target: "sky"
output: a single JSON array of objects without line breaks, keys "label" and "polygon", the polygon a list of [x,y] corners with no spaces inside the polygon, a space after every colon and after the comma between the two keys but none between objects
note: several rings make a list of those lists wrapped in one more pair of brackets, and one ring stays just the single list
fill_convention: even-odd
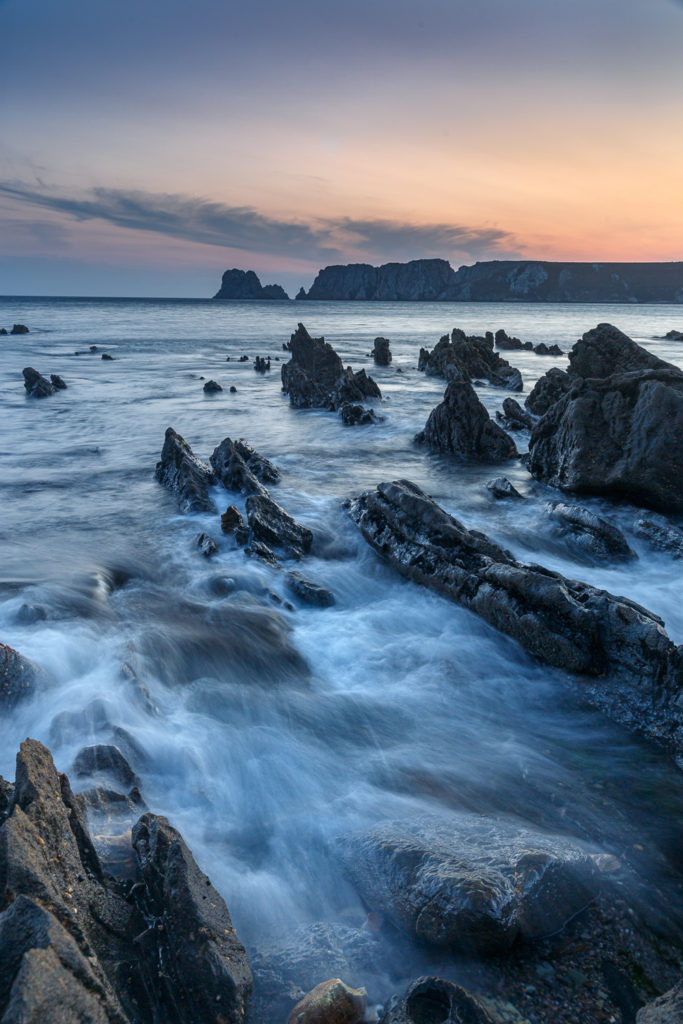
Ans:
[{"label": "sky", "polygon": [[291,294],[310,285],[318,269],[329,264],[443,257],[455,267],[480,260],[513,258],[604,261],[683,260],[683,1],[675,0],[249,0],[0,0],[0,294],[212,296],[226,268],[254,269],[265,283],[280,282]]}]

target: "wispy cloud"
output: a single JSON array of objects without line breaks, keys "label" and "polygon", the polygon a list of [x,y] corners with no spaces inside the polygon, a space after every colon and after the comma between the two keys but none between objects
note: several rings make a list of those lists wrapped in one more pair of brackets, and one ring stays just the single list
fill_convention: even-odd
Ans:
[{"label": "wispy cloud", "polygon": [[135,190],[95,188],[78,195],[62,193],[41,183],[33,186],[8,182],[0,185],[0,195],[21,204],[49,210],[79,221],[100,220],[122,228],[148,232],[202,244],[290,258],[295,254],[299,258],[322,262],[335,262],[361,258],[375,260],[404,259],[436,255],[472,259],[513,253],[516,248],[513,236],[505,230],[448,224],[412,224],[394,220],[331,218],[307,221],[269,217],[248,206],[233,206],[201,198],[175,194],[158,194]]}]

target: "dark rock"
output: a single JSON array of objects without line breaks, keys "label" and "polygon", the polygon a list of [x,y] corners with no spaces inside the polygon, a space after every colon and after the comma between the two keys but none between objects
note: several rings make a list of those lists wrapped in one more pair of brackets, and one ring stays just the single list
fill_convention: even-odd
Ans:
[{"label": "dark rock", "polygon": [[534,421],[531,415],[524,410],[515,399],[508,397],[503,401],[503,413],[496,413],[497,420],[503,424],[507,429],[514,430],[530,430],[533,426]]},{"label": "dark rock", "polygon": [[237,543],[243,545],[247,543],[248,539],[248,530],[241,513],[236,506],[233,505],[228,507],[221,517],[221,527],[224,534],[234,534]]},{"label": "dark rock", "polygon": [[271,367],[270,358],[263,358],[257,355],[254,362],[254,368],[256,372],[263,373],[270,370]]},{"label": "dark rock", "polygon": [[391,363],[392,357],[389,339],[382,337],[377,337],[374,341],[372,356],[376,365],[387,366]]},{"label": "dark rock", "polygon": [[421,349],[417,369],[424,370],[428,375],[443,377],[447,380],[455,380],[469,382],[475,378],[485,378],[494,386],[514,391],[523,391],[523,384],[520,372],[494,351],[492,337],[467,336],[462,330],[456,328],[448,335],[443,336],[432,351]]},{"label": "dark rock", "polygon": [[438,301],[451,297],[454,272],[448,262],[442,259],[423,259],[404,263],[390,263],[377,268],[367,264],[359,264],[328,266],[318,273],[308,293],[302,288],[297,295],[298,300],[321,300]]},{"label": "dark rock", "polygon": [[287,574],[286,582],[289,590],[307,604],[320,607],[328,607],[335,604],[335,600],[333,594],[325,588],[305,578],[298,573],[291,572]]},{"label": "dark rock", "polygon": [[93,345],[89,346],[89,351],[92,353],[94,353],[98,351],[98,346],[96,345]]},{"label": "dark rock", "polygon": [[636,1024],[680,1024],[683,1019],[683,981],[678,984],[661,996],[639,1010],[636,1016]]},{"label": "dark rock", "polygon": [[246,503],[247,519],[252,534],[255,539],[268,545],[282,548],[291,557],[300,558],[309,551],[312,543],[312,535],[311,531],[297,523],[290,515],[267,495],[256,494],[248,497]]},{"label": "dark rock", "polygon": [[234,385],[230,387],[229,391],[234,394],[235,393],[237,392],[237,389]]},{"label": "dark rock", "polygon": [[[533,346],[531,342],[527,342],[523,343],[519,338],[510,336],[502,328],[495,332],[495,346],[504,350],[532,350]],[[488,338],[490,332],[485,336]]]},{"label": "dark rock", "polygon": [[408,989],[403,998],[393,997],[378,1024],[501,1024],[501,1017],[492,1018],[488,1013],[484,1005],[471,993],[457,984],[442,978],[424,976],[417,979]]},{"label": "dark rock", "polygon": [[536,940],[560,930],[596,893],[598,872],[589,854],[572,840],[522,826],[516,822],[464,813],[443,818],[429,817],[384,823],[365,833],[342,837],[341,842],[346,868],[365,903],[415,939],[434,945],[484,955],[500,953],[510,948],[517,939]]},{"label": "dark rock", "polygon": [[80,777],[104,775],[119,783],[127,789],[141,786],[141,782],[117,746],[109,744],[97,744],[82,748],[76,756],[73,767],[74,773]]},{"label": "dark rock", "polygon": [[241,363],[250,361],[249,360],[249,356],[245,354],[241,356],[240,355],[239,362]]},{"label": "dark rock", "polygon": [[256,557],[274,568],[280,568],[279,564],[275,555],[271,548],[266,544],[261,541],[252,538],[251,542],[245,548],[245,553],[250,557]]},{"label": "dark rock", "polygon": [[610,323],[601,323],[595,328],[585,333],[575,344],[569,354],[569,373],[570,377],[593,378],[605,378],[614,374],[621,374],[639,370],[659,369],[680,371],[672,364],[666,362],[637,344]]},{"label": "dark rock", "polygon": [[350,366],[344,371],[333,392],[331,408],[336,409],[347,403],[357,403],[369,398],[381,399],[381,392],[374,379],[367,375],[364,369],[354,372]]},{"label": "dark rock", "polygon": [[215,393],[223,391],[221,384],[220,386],[215,380],[208,380],[203,386],[203,390],[207,393]]},{"label": "dark rock", "polygon": [[518,492],[509,480],[505,477],[499,477],[487,482],[486,487],[492,493],[495,498],[500,500],[509,498],[522,499],[522,495]]},{"label": "dark rock", "polygon": [[490,462],[496,462],[515,457],[517,452],[513,441],[490,417],[469,383],[452,380],[446,390],[443,402],[431,412],[424,429],[415,439],[419,444],[428,444],[431,448],[441,451],[452,452],[464,458]]},{"label": "dark rock", "polygon": [[218,553],[218,548],[216,542],[207,534],[203,532],[197,535],[195,542],[204,557],[208,559],[214,556]]},{"label": "dark rock", "polygon": [[222,276],[221,288],[213,298],[217,300],[288,300],[289,296],[280,285],[274,284],[262,286],[258,277],[253,271],[245,271],[238,269],[233,269],[225,272]]},{"label": "dark rock", "polygon": [[215,483],[215,478],[209,467],[195,456],[187,442],[169,426],[166,431],[160,460],[156,466],[155,475],[157,480],[174,492],[183,513],[196,512],[216,512],[216,507],[208,492],[208,487]]},{"label": "dark rock", "polygon": [[330,345],[321,338],[312,338],[301,323],[292,336],[288,347],[293,357],[281,367],[283,391],[289,395],[291,404],[298,408],[322,408],[334,410],[346,403],[359,404],[366,398],[381,398],[381,392],[374,380],[361,370],[354,373],[351,367],[344,369],[341,359]]},{"label": "dark rock", "polygon": [[636,519],[633,529],[635,534],[645,540],[656,550],[670,553],[676,559],[683,557],[683,530],[672,524],[662,517],[655,518],[642,516]]},{"label": "dark rock", "polygon": [[556,344],[549,346],[544,343],[541,343],[533,347],[534,352],[539,355],[552,356],[561,356],[564,354],[562,349]]},{"label": "dark rock", "polygon": [[367,1002],[367,993],[364,988],[358,989],[351,988],[338,978],[333,978],[320,983],[305,995],[303,999],[294,1007],[289,1016],[287,1024],[359,1024],[364,1019]]},{"label": "dark rock", "polygon": [[114,357],[107,353],[102,353],[101,358],[102,360],[107,361],[113,361]]},{"label": "dark rock", "polygon": [[344,426],[362,425],[377,423],[378,419],[373,410],[367,408],[360,404],[355,404],[347,402],[340,407],[339,412]]},{"label": "dark rock", "polygon": [[22,372],[24,377],[24,386],[29,396],[39,398],[48,396],[56,392],[57,388],[32,367],[25,367]]},{"label": "dark rock", "polygon": [[8,334],[7,330],[4,328],[0,328],[0,336],[7,336]]},{"label": "dark rock", "polygon": [[683,332],[675,330],[670,330],[664,337],[665,340],[683,341]]},{"label": "dark rock", "polygon": [[67,385],[61,377],[61,376],[55,374],[51,374],[50,377],[51,382],[54,388],[58,390],[66,389]]},{"label": "dark rock", "polygon": [[260,494],[267,495],[267,490],[261,481],[276,482],[280,475],[276,468],[247,445],[239,441],[233,441],[227,436],[216,448],[210,457],[210,461],[216,476],[226,489],[247,494]]},{"label": "dark rock", "polygon": [[0,643],[0,701],[4,709],[9,709],[21,700],[37,695],[38,689],[49,682],[48,674],[41,668],[22,656],[10,646]]},{"label": "dark rock", "polygon": [[603,379],[576,379],[566,396],[555,403],[535,426],[531,434],[529,468],[534,477],[567,491],[622,499],[664,512],[683,512],[683,449],[679,441],[683,435],[683,375],[679,370],[656,369],[619,374]]},{"label": "dark rock", "polygon": [[583,507],[559,502],[546,504],[545,510],[553,523],[556,533],[560,536],[569,538],[581,551],[593,560],[610,562],[619,561],[631,561],[637,557],[630,547],[621,531],[601,517]]},{"label": "dark rock", "polygon": [[21,324],[14,324],[10,332],[11,335],[21,335],[29,333],[29,329],[25,325]]},{"label": "dark rock", "polygon": [[676,704],[683,684],[683,649],[675,647],[665,632],[663,620],[633,602],[538,566],[524,565],[480,533],[466,529],[410,481],[386,483],[347,504],[365,539],[395,567],[401,574],[436,591],[480,615],[485,621],[518,641],[531,654],[546,663],[572,672],[600,678],[599,683],[584,682],[581,694],[618,721],[642,731],[659,743],[683,750],[683,710]]},{"label": "dark rock", "polygon": [[538,380],[526,400],[525,405],[529,412],[536,416],[542,416],[558,401],[568,392],[571,385],[571,379],[566,371],[553,367]]}]

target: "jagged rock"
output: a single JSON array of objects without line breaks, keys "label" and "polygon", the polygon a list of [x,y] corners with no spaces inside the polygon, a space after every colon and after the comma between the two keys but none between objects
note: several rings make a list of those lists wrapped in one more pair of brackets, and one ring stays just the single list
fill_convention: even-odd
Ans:
[{"label": "jagged rock", "polygon": [[196,457],[187,442],[170,426],[166,431],[160,460],[156,466],[155,475],[157,480],[174,492],[183,513],[196,512],[216,512],[216,507],[208,492],[208,488],[216,482],[210,467]]},{"label": "jagged rock", "polygon": [[288,1024],[359,1024],[364,1018],[367,1002],[367,993],[364,988],[358,989],[351,988],[337,977],[320,983],[303,998],[292,1010],[288,1019]]},{"label": "jagged rock", "polygon": [[529,469],[533,476],[565,491],[608,496],[665,512],[683,512],[683,449],[679,441],[683,434],[683,375],[679,370],[656,369],[619,374],[603,379],[575,379],[567,395],[554,404],[534,427],[530,440]]},{"label": "jagged rock", "polygon": [[68,388],[62,377],[56,374],[51,374],[50,377],[51,382],[54,388],[58,390],[62,390]]},{"label": "jagged rock", "polygon": [[305,578],[298,573],[294,572],[287,573],[287,583],[288,589],[305,603],[320,607],[328,607],[335,604],[335,600],[333,594],[325,588]]},{"label": "jagged rock", "polygon": [[291,336],[289,347],[292,357],[281,369],[283,391],[289,395],[291,404],[298,408],[322,408],[335,410],[347,403],[358,404],[366,398],[381,398],[381,392],[375,381],[362,370],[354,373],[351,367],[344,368],[340,358],[331,346],[322,338],[312,338],[303,325],[299,324],[296,332]]},{"label": "jagged rock", "polygon": [[335,388],[332,400],[332,408],[337,409],[344,404],[361,402],[367,398],[381,398],[381,392],[375,381],[362,369],[354,373],[350,366],[345,369]]},{"label": "jagged rock", "polygon": [[276,284],[262,286],[258,277],[252,270],[246,271],[234,268],[225,272],[222,276],[221,287],[213,298],[217,300],[289,300],[289,296],[281,286]]},{"label": "jagged rock", "polygon": [[531,415],[524,410],[515,399],[508,397],[503,402],[503,411],[495,413],[497,420],[510,430],[529,430],[532,428],[534,421]]},{"label": "jagged rock", "polygon": [[[527,342],[523,343],[519,338],[510,336],[502,329],[495,331],[495,345],[499,348],[505,350],[532,350],[533,346],[531,342]],[[485,336],[488,338],[490,332]]]},{"label": "jagged rock", "polygon": [[662,369],[680,371],[672,364],[666,362],[637,344],[625,334],[609,323],[599,323],[597,327],[585,333],[574,345],[569,354],[569,373],[570,377],[593,378],[605,378],[614,374],[621,374],[639,370]]},{"label": "jagged rock", "polygon": [[527,651],[545,663],[576,673],[600,678],[598,683],[584,682],[581,694],[616,720],[641,731],[662,744],[683,750],[683,710],[677,702],[683,685],[683,648],[676,648],[667,635],[662,619],[631,601],[540,567],[517,562],[509,553],[478,532],[468,530],[408,480],[382,484],[348,503],[351,518],[358,524],[365,539],[403,575],[438,592],[480,615],[488,623],[517,640]]},{"label": "jagged rock", "polygon": [[209,393],[213,393],[222,392],[222,386],[213,380],[208,380],[203,386],[204,392]]},{"label": "jagged rock", "polygon": [[418,369],[423,370],[429,375],[443,377],[447,380],[455,380],[468,382],[478,378],[486,378],[492,385],[514,391],[523,391],[523,384],[520,372],[494,351],[492,337],[467,336],[462,330],[456,328],[448,335],[443,336],[431,352],[424,348],[420,350]]},{"label": "jagged rock", "polygon": [[392,355],[390,349],[390,343],[389,339],[382,337],[377,337],[374,341],[372,355],[375,364],[381,366],[388,366],[392,360]]},{"label": "jagged rock", "polygon": [[275,555],[271,548],[266,544],[261,541],[252,538],[248,545],[245,548],[245,553],[250,557],[256,557],[274,568],[280,568],[279,564]]},{"label": "jagged rock", "polygon": [[244,353],[241,357],[240,355],[239,362],[241,363],[250,361],[249,360],[249,356],[245,354]]},{"label": "jagged rock", "polygon": [[506,477],[499,477],[487,482],[486,487],[493,495],[497,499],[501,500],[511,498],[523,500],[522,496]]},{"label": "jagged rock", "polygon": [[126,788],[140,787],[141,782],[117,746],[110,744],[96,744],[81,749],[76,756],[73,766],[74,773],[78,776],[91,776],[106,775]]},{"label": "jagged rock", "polygon": [[525,405],[529,412],[536,416],[543,416],[548,410],[552,406],[569,391],[571,384],[571,379],[566,371],[553,367],[539,379],[526,399]]},{"label": "jagged rock", "polygon": [[14,324],[10,332],[11,335],[21,335],[29,333],[29,329],[25,325],[21,324]]},{"label": "jagged rock", "polygon": [[517,939],[535,940],[560,930],[596,893],[598,873],[593,861],[585,850],[568,838],[541,832],[514,822],[467,813],[455,813],[446,818],[432,817],[386,822],[366,832],[342,837],[340,842],[346,868],[366,905],[420,942],[476,954],[496,954],[510,948]]},{"label": "jagged rock", "polygon": [[490,417],[469,383],[452,380],[446,390],[443,402],[431,411],[424,430],[415,437],[416,443],[425,444],[436,450],[451,452],[467,459],[495,462],[515,457],[517,452],[514,442]]},{"label": "jagged rock", "polygon": [[658,521],[650,517],[641,516],[636,519],[633,529],[636,535],[644,539],[656,550],[671,553],[674,559],[683,558],[683,531],[662,518]]},{"label": "jagged rock", "polygon": [[204,557],[208,559],[214,556],[218,553],[218,548],[216,542],[206,533],[202,532],[196,536],[196,544]]},{"label": "jagged rock", "polygon": [[111,355],[107,353],[102,353],[101,358],[104,361],[113,361],[114,357]]},{"label": "jagged rock", "polygon": [[254,362],[254,368],[256,372],[260,373],[264,373],[270,370],[271,367],[270,358],[263,358],[257,355]]},{"label": "jagged rock", "polygon": [[211,465],[216,476],[226,489],[247,494],[258,494],[267,495],[268,492],[261,480],[276,482],[279,478],[279,473],[276,468],[247,445],[226,437],[216,448],[210,458]]},{"label": "jagged rock", "polygon": [[39,398],[48,396],[55,393],[57,388],[32,367],[27,367],[22,370],[24,381],[24,386],[29,396]]},{"label": "jagged rock", "polygon": [[228,507],[221,517],[221,527],[224,534],[234,534],[237,543],[243,545],[247,543],[248,539],[248,529],[241,513],[236,506],[233,505]]},{"label": "jagged rock", "polygon": [[7,330],[4,328],[0,328],[0,336],[7,336],[8,334]]},{"label": "jagged rock", "polygon": [[664,340],[668,340],[683,341],[683,332],[675,330],[671,330],[664,336]]},{"label": "jagged rock", "polygon": [[4,709],[9,709],[21,700],[35,696],[39,687],[49,682],[48,674],[41,668],[22,656],[10,646],[0,643],[0,701]]},{"label": "jagged rock", "polygon": [[680,1024],[683,1019],[683,981],[678,984],[661,996],[640,1009],[636,1015],[636,1024]]},{"label": "jagged rock", "polygon": [[289,514],[268,496],[259,494],[249,496],[246,503],[247,519],[253,537],[267,545],[283,548],[288,555],[295,558],[300,558],[309,551],[312,543],[312,535],[311,531],[297,523]]},{"label": "jagged rock", "polygon": [[378,418],[373,410],[367,408],[360,404],[346,402],[340,407],[339,411],[342,421],[345,426],[361,425],[373,424],[377,422]]},{"label": "jagged rock", "polygon": [[582,553],[589,555],[591,559],[599,561],[631,561],[637,557],[630,547],[621,531],[601,517],[583,507],[559,502],[546,503],[545,511],[553,522],[556,531],[560,536],[570,538]]},{"label": "jagged rock", "polygon": [[562,349],[556,344],[551,345],[549,346],[543,342],[533,347],[534,354],[549,356],[562,356],[564,353]]},{"label": "jagged rock", "polygon": [[487,1012],[483,1004],[471,993],[457,984],[442,978],[424,975],[411,984],[403,998],[393,997],[378,1024],[499,1024]]}]

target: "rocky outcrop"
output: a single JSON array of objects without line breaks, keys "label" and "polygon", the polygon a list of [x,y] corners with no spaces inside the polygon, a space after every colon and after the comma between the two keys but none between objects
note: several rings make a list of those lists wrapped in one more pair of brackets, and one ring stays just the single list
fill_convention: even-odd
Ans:
[{"label": "rocky outcrop", "polygon": [[491,385],[514,391],[522,391],[523,385],[521,373],[494,351],[491,333],[486,337],[468,336],[461,330],[456,328],[448,335],[443,336],[432,351],[421,348],[417,368],[425,371],[427,375],[443,377],[447,380],[458,380],[470,382],[476,379],[485,378]]},{"label": "rocky outcrop", "polygon": [[372,356],[376,365],[383,366],[388,366],[392,360],[392,355],[390,349],[390,344],[389,339],[382,337],[377,337],[374,341]]},{"label": "rocky outcrop", "polygon": [[241,440],[233,441],[228,436],[216,448],[210,458],[211,465],[217,478],[226,489],[247,494],[268,494],[264,482],[274,483],[279,480],[280,473],[271,462],[260,455]]},{"label": "rocky outcrop", "polygon": [[212,379],[203,384],[203,391],[206,393],[215,393],[222,392],[223,389],[221,385],[216,382],[216,381]]},{"label": "rocky outcrop", "polygon": [[58,390],[63,390],[68,388],[62,377],[56,374],[50,374],[50,380],[54,388]]},{"label": "rocky outcrop", "polygon": [[525,402],[525,406],[534,416],[543,416],[548,410],[552,406],[570,390],[571,378],[566,371],[553,367],[537,381]]},{"label": "rocky outcrop", "polygon": [[232,269],[225,272],[222,277],[221,287],[213,298],[217,300],[289,300],[289,296],[281,286],[276,284],[262,286],[258,277],[253,271],[245,271],[238,269]]},{"label": "rocky outcrop", "polygon": [[210,467],[196,457],[187,442],[170,426],[166,431],[160,460],[156,466],[155,475],[157,480],[173,492],[183,513],[196,512],[216,512],[216,507],[208,492],[208,488],[216,481]]},{"label": "rocky outcrop", "polygon": [[380,418],[373,411],[358,403],[345,402],[339,409],[340,418],[345,426],[368,425],[378,422]]},{"label": "rocky outcrop", "polygon": [[608,323],[599,323],[597,327],[585,333],[574,345],[569,354],[569,365],[568,372],[570,377],[597,378],[639,370],[661,369],[678,371],[677,367],[664,361],[635,342],[617,328]]},{"label": "rocky outcrop", "polygon": [[11,335],[23,335],[29,333],[29,328],[22,324],[14,324],[10,332]]},{"label": "rocky outcrop", "polygon": [[550,502],[545,507],[545,511],[551,522],[557,535],[569,539],[576,548],[592,560],[600,562],[630,561],[636,558],[621,531],[601,517],[583,507],[562,502]]},{"label": "rocky outcrop", "polygon": [[0,1013],[6,1022],[81,1021],[96,1024],[157,1024],[162,1020],[182,1024],[243,1024],[252,982],[245,950],[234,932],[225,902],[200,870],[178,832],[164,819],[146,813],[133,829],[134,876],[119,882],[104,873],[86,826],[81,801],[72,793],[67,776],[57,774],[48,749],[31,739],[21,744],[13,795],[0,832],[3,868],[0,884],[3,911],[0,918]]},{"label": "rocky outcrop", "polygon": [[302,287],[296,299],[337,300],[508,302],[683,302],[683,262],[657,263],[581,263],[526,260],[486,261],[454,270],[446,260],[426,259],[374,267],[368,264],[356,264],[329,266],[320,271],[307,294]]},{"label": "rocky outcrop", "polygon": [[380,1020],[379,1024],[465,1024],[501,1024],[501,1016],[491,1017],[484,1004],[472,993],[451,981],[439,977],[422,976],[410,985],[404,997],[393,997]]},{"label": "rocky outcrop", "polygon": [[322,982],[309,992],[291,1011],[287,1024],[358,1024],[364,1019],[367,1002],[367,993],[364,988],[356,989],[350,987],[337,977]]},{"label": "rocky outcrop", "polygon": [[533,348],[534,353],[538,355],[554,356],[558,357],[564,354],[562,349],[556,344],[548,345],[544,343],[540,343]]},{"label": "rocky outcrop", "polygon": [[569,392],[552,406],[535,426],[530,437],[529,470],[536,478],[569,492],[607,496],[664,512],[683,513],[683,449],[679,441],[683,434],[683,374],[678,370],[653,369],[613,375],[604,379],[574,379]]},{"label": "rocky outcrop", "polygon": [[[505,350],[525,350],[529,351],[533,349],[532,342],[523,342],[518,338],[513,336],[509,336],[504,329],[498,329],[495,333],[494,338],[496,347]],[[487,338],[489,333],[487,332]]]},{"label": "rocky outcrop", "polygon": [[671,330],[664,336],[664,340],[668,340],[683,341],[683,331]]},{"label": "rocky outcrop", "polygon": [[290,397],[290,403],[297,408],[319,408],[338,410],[345,405],[356,405],[368,398],[381,398],[381,392],[375,381],[362,369],[354,373],[351,367],[344,369],[342,361],[331,345],[325,342],[324,338],[312,338],[301,322],[291,338],[288,347],[292,358],[281,367],[282,389]]},{"label": "rocky outcrop", "polygon": [[517,452],[514,442],[490,417],[469,383],[452,380],[446,390],[443,402],[431,412],[424,429],[415,438],[417,443],[429,445],[434,450],[451,452],[465,459],[489,462],[497,462],[515,457]]},{"label": "rocky outcrop", "polygon": [[36,370],[31,367],[27,367],[22,370],[24,381],[24,386],[28,395],[32,397],[40,398],[48,396],[55,393],[57,389],[55,385],[51,383]]},{"label": "rocky outcrop", "polygon": [[310,550],[312,539],[311,531],[297,523],[287,512],[267,495],[257,494],[247,498],[246,507],[248,524],[252,537],[269,547],[273,546],[283,549],[288,556],[299,559]]},{"label": "rocky outcrop", "polygon": [[528,430],[532,428],[534,421],[532,416],[523,409],[515,399],[508,397],[503,400],[502,412],[496,412],[496,418],[506,429],[515,431]]},{"label": "rocky outcrop", "polygon": [[287,573],[287,586],[291,593],[298,597],[303,602],[310,605],[320,607],[328,607],[334,605],[335,601],[333,594],[321,585],[313,582],[307,579],[298,573],[294,572]]},{"label": "rocky outcrop", "polygon": [[518,939],[535,940],[560,930],[591,898],[597,889],[597,869],[591,856],[574,841],[521,826],[518,822],[463,813],[444,818],[428,817],[384,823],[365,833],[342,837],[341,843],[346,869],[366,905],[418,941],[479,955],[497,954],[510,948]]},{"label": "rocky outcrop", "polygon": [[336,410],[346,404],[358,403],[368,399],[381,399],[381,391],[373,378],[366,374],[364,369],[354,372],[350,366],[345,369],[336,385],[332,398],[332,408]]},{"label": "rocky outcrop", "polygon": [[49,678],[47,673],[41,668],[22,656],[10,646],[0,643],[0,705],[6,710],[12,707],[21,700],[36,695],[39,686],[48,682]]},{"label": "rocky outcrop", "polygon": [[367,541],[405,577],[436,591],[476,613],[493,626],[518,641],[532,655],[546,663],[577,674],[600,678],[598,683],[583,686],[582,693],[612,717],[674,749],[683,750],[683,709],[677,704],[683,684],[683,649],[677,648],[667,636],[662,619],[631,601],[540,567],[519,562],[479,532],[469,531],[408,480],[382,484],[348,503],[349,512]]}]

